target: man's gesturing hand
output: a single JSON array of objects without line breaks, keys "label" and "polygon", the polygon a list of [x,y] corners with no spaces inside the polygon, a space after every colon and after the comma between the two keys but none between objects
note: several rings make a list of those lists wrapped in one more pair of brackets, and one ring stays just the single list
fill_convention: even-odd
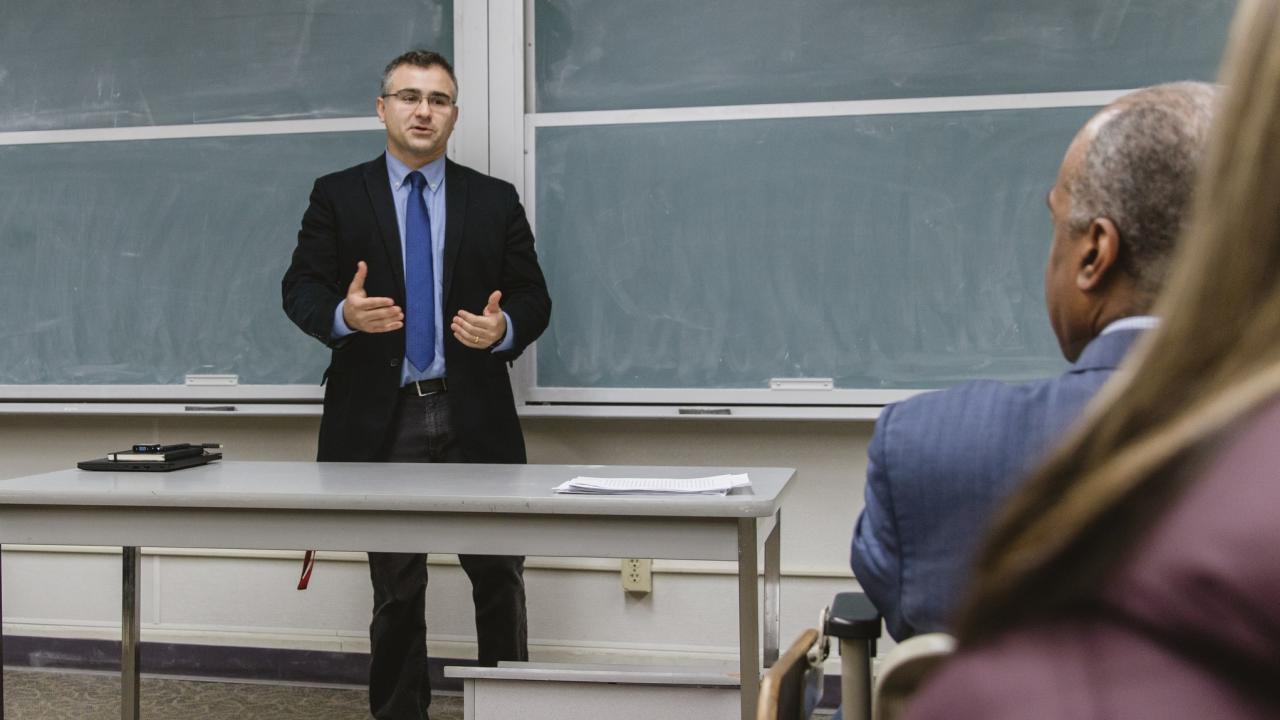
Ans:
[{"label": "man's gesturing hand", "polygon": [[369,297],[364,289],[364,284],[368,270],[366,263],[360,260],[355,274],[349,286],[343,309],[343,319],[351,329],[368,333],[379,333],[397,330],[404,326],[404,314],[391,297]]},{"label": "man's gesturing hand", "polygon": [[482,315],[476,315],[461,309],[452,321],[451,328],[456,339],[466,346],[475,349],[485,349],[497,344],[505,337],[507,329],[505,316],[498,305],[502,296],[501,291],[495,290],[489,297]]}]

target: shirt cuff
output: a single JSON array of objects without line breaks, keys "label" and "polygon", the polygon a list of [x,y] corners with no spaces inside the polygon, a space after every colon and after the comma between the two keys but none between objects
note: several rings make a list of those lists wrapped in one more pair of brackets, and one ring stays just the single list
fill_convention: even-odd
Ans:
[{"label": "shirt cuff", "polygon": [[335,340],[355,333],[345,322],[343,316],[343,311],[345,304],[345,298],[336,306],[333,323],[330,335],[331,339]]},{"label": "shirt cuff", "polygon": [[514,327],[508,314],[504,310],[502,312],[506,321],[506,334],[500,343],[490,349],[494,353],[510,350],[514,345]]}]

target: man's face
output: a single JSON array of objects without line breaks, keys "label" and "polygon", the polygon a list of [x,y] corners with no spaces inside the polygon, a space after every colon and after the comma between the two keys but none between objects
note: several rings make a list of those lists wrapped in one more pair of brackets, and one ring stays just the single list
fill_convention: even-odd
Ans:
[{"label": "man's face", "polygon": [[1068,224],[1073,200],[1067,186],[1082,168],[1089,144],[1094,134],[1092,120],[1074,138],[1065,155],[1054,185],[1050,191],[1047,200],[1053,227],[1053,238],[1045,273],[1045,300],[1050,322],[1063,355],[1073,363],[1089,340],[1088,309],[1076,285],[1078,247],[1084,233]]},{"label": "man's face", "polygon": [[395,93],[406,90],[416,91],[422,100],[415,104],[406,103],[397,97],[377,98],[377,114],[386,127],[389,151],[408,166],[415,169],[443,155],[458,116],[458,107],[451,102],[447,108],[434,108],[428,100],[433,94],[446,96],[451,101],[456,98],[456,88],[448,72],[439,66],[424,68],[411,65],[401,65],[392,72],[386,92]]}]

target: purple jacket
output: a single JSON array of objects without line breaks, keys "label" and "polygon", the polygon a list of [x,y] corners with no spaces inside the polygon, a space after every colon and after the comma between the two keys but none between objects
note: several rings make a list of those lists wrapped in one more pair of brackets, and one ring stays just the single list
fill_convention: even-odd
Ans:
[{"label": "purple jacket", "polygon": [[1091,718],[1242,719],[1280,718],[1280,417],[1280,402],[1274,402],[1237,426],[1194,472],[1195,480],[1105,585],[1098,588],[1096,608],[1079,616],[1006,634],[992,643],[961,654],[943,668],[910,707],[909,720],[944,718],[949,720],[1022,718],[1087,720]]}]

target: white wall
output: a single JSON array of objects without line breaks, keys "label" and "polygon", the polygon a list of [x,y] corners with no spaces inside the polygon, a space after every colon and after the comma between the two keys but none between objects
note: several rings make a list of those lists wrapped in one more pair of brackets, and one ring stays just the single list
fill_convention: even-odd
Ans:
[{"label": "white wall", "polygon": [[[597,420],[536,418],[523,421],[531,462],[770,466],[796,467],[798,481],[783,511],[783,643],[811,625],[834,592],[854,587],[847,561],[852,524],[860,507],[870,421]],[[142,604],[144,640],[356,651],[368,649],[365,637],[370,603],[367,573],[362,554],[324,553],[307,592],[295,591],[300,552],[144,550]],[[621,591],[617,560],[530,558],[527,572],[531,655],[539,660],[677,661],[702,657],[731,658],[736,648],[736,583],[728,564],[657,561],[652,595],[636,599]],[[228,460],[308,460],[314,458],[317,418],[216,418],[31,415],[0,415],[0,478],[73,467],[74,462],[141,441],[221,441]],[[119,556],[99,549],[5,547],[3,603],[5,633],[118,639]],[[427,614],[433,656],[475,657],[468,583],[451,556],[433,557]]]}]

